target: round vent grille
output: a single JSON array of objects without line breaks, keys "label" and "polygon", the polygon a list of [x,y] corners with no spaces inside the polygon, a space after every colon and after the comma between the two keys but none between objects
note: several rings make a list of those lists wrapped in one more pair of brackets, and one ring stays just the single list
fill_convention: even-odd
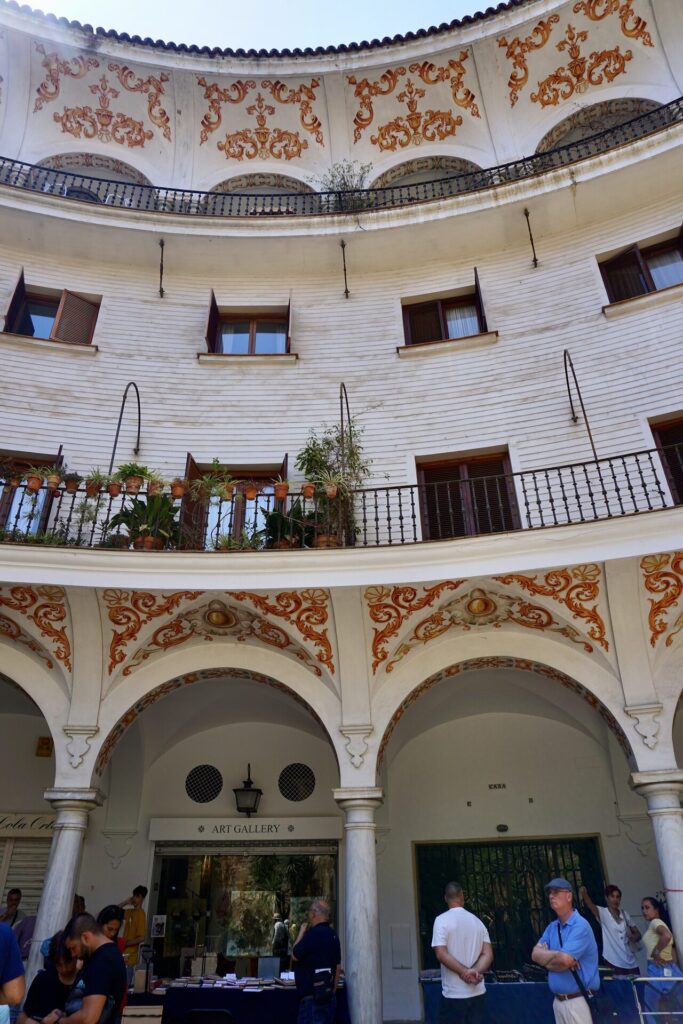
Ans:
[{"label": "round vent grille", "polygon": [[219,770],[212,765],[204,764],[195,767],[188,773],[185,783],[186,791],[191,800],[200,803],[211,802],[221,793],[223,786],[223,779]]},{"label": "round vent grille", "polygon": [[279,791],[285,799],[296,802],[305,800],[313,793],[315,786],[315,775],[310,767],[301,763],[292,763],[285,767],[280,774],[278,781]]}]

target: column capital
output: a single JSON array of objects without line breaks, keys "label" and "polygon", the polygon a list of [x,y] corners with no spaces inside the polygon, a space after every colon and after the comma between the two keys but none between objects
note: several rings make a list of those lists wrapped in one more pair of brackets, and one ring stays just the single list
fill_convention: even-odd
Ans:
[{"label": "column capital", "polygon": [[338,804],[343,808],[358,807],[368,807],[375,808],[380,806],[383,801],[384,796],[382,788],[377,787],[345,787],[333,789],[333,797]]},{"label": "column capital", "polygon": [[631,787],[643,796],[658,794],[663,795],[668,793],[677,797],[683,792],[683,769],[672,768],[631,773]]},{"label": "column capital", "polygon": [[103,804],[104,796],[99,789],[95,788],[80,789],[76,788],[60,788],[48,788],[44,793],[44,797],[57,811],[64,810],[83,811],[88,812]]}]

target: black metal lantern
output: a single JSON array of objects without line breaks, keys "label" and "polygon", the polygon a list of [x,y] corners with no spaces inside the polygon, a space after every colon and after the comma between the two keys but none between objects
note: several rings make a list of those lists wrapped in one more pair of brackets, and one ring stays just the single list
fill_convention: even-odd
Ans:
[{"label": "black metal lantern", "polygon": [[243,786],[238,788],[233,789],[236,802],[236,808],[239,813],[244,813],[249,817],[257,812],[259,803],[263,792],[260,788],[254,787],[251,779],[250,764],[248,764],[248,779],[243,781]]}]

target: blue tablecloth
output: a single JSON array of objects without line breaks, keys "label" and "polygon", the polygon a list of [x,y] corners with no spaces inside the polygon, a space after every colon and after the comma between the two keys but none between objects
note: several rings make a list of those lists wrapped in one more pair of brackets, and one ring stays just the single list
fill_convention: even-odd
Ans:
[{"label": "blue tablecloth", "polygon": [[[552,1005],[553,998],[546,983],[500,983],[487,985],[485,1024],[554,1024]],[[638,1024],[639,1020],[634,998],[633,987],[630,981],[615,980],[603,982],[603,999],[613,1014],[604,1019],[620,1024]],[[424,998],[425,1024],[437,1024],[441,985],[439,980],[422,982]]]},{"label": "blue tablecloth", "polygon": [[[169,988],[163,1002],[162,1024],[184,1024],[189,1011],[195,1009],[228,1009],[234,1016],[236,1024],[296,1024],[298,1009],[298,997],[294,989],[269,989],[254,993],[246,993],[238,989],[216,988]],[[345,989],[341,988],[337,994],[337,1024],[350,1024]]]}]

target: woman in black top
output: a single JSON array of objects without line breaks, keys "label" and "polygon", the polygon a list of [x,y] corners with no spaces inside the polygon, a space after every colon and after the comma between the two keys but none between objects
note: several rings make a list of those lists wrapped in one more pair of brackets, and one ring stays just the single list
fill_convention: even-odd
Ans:
[{"label": "woman in black top", "polygon": [[49,952],[50,966],[37,974],[31,985],[21,1013],[18,1019],[18,1024],[29,1024],[33,1021],[43,1024],[55,1024],[64,1013],[65,1003],[77,975],[78,961],[73,957],[63,941],[63,933],[59,932],[51,938]]}]

